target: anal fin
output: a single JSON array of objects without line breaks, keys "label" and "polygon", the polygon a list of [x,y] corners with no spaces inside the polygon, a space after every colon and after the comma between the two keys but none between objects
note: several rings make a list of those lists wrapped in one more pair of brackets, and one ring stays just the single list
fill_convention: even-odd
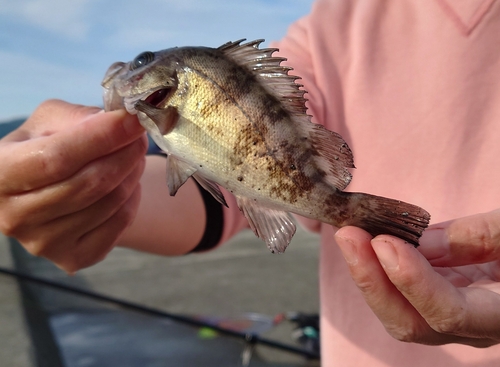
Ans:
[{"label": "anal fin", "polygon": [[257,237],[261,238],[267,245],[271,252],[283,253],[286,249],[296,231],[296,227],[290,214],[286,212],[267,208],[261,206],[253,200],[245,197],[236,197],[238,206],[243,213]]}]

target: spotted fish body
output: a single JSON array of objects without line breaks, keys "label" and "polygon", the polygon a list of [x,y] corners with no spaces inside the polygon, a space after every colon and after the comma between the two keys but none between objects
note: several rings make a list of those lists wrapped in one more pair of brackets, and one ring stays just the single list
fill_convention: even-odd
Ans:
[{"label": "spotted fish body", "polygon": [[385,233],[400,237],[415,245],[429,221],[430,215],[421,208],[399,201],[361,193],[343,193],[351,178],[348,168],[354,168],[352,154],[347,144],[339,135],[311,122],[306,112],[304,91],[295,81],[299,78],[288,74],[290,68],[279,65],[285,59],[272,56],[276,49],[259,49],[260,40],[243,44],[239,41],[225,44],[218,48],[196,47],[175,48],[157,52],[144,52],[130,63],[115,63],[108,70],[103,81],[105,109],[112,110],[125,107],[129,113],[135,114],[159,147],[167,153],[167,181],[171,196],[191,176],[220,202],[226,204],[219,185],[235,195],[239,207],[249,222],[256,235],[263,239],[273,252],[283,252],[296,231],[290,212],[337,226],[354,225],[365,229],[373,235]]}]

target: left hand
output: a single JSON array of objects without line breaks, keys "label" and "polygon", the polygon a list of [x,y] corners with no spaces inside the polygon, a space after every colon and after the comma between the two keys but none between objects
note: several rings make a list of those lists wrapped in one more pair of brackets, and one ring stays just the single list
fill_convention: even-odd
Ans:
[{"label": "left hand", "polygon": [[140,181],[144,168],[147,143],[144,130],[135,117],[127,114],[124,110],[101,113],[99,108],[71,104],[60,100],[50,100],[41,104],[21,126],[0,140],[0,232],[8,236],[15,237],[31,254],[45,257],[70,274],[99,261],[111,250],[127,227],[132,223],[139,206],[141,191]]},{"label": "left hand", "polygon": [[424,233],[420,241],[421,246],[417,249],[400,239],[384,234],[374,238],[358,227],[344,227],[337,231],[335,238],[349,266],[351,276],[361,291],[366,301],[391,335],[398,340],[433,345],[459,343],[479,347],[485,347],[500,343],[500,209],[492,212],[458,219],[430,226]]}]

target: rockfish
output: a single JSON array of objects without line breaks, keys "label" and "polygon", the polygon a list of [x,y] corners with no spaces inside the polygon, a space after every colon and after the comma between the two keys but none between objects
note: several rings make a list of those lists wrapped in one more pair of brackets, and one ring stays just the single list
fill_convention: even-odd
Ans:
[{"label": "rockfish", "polygon": [[301,78],[288,74],[292,68],[280,65],[284,58],[273,56],[274,48],[258,48],[263,39],[245,43],[241,41],[229,42],[217,48],[199,47],[183,47],[154,52],[144,52],[128,63],[118,62],[111,65],[103,79],[105,111],[125,108],[130,114],[135,114],[156,143],[167,155],[167,182],[170,194],[174,195],[189,177],[193,178],[222,204],[227,205],[219,186],[232,193],[255,234],[264,241],[272,252],[284,252],[295,232],[295,225],[290,213],[312,218],[338,227],[349,225],[363,228],[372,235],[387,234],[399,237],[416,246],[419,238],[429,222],[430,216],[424,209],[401,201],[360,193],[342,192],[352,179],[348,168],[354,168],[352,152],[340,135],[310,121],[311,116],[307,115],[303,87],[295,81]]}]

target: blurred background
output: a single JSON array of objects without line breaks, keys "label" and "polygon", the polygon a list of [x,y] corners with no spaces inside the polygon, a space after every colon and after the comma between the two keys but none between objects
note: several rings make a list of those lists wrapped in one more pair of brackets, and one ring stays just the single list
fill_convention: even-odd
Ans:
[{"label": "blurred background", "polygon": [[265,45],[284,36],[289,25],[295,20],[309,12],[313,0],[148,0],[144,1],[130,0],[115,1],[111,0],[0,0],[0,92],[0,121],[27,116],[42,101],[49,98],[59,98],[74,103],[93,105],[101,105],[101,80],[108,67],[115,61],[129,61],[142,51],[155,51],[176,46],[205,46],[216,47],[226,42],[241,39],[266,39]]},{"label": "blurred background", "polygon": [[[283,37],[292,22],[309,12],[313,0],[248,0],[244,1],[186,0],[113,1],[109,0],[0,0],[0,123],[22,121],[45,99],[56,98],[79,104],[101,105],[101,80],[109,65],[116,61],[129,61],[142,51],[154,51],[176,46],[197,45],[216,47],[230,40],[265,38],[264,46]],[[244,333],[248,332],[296,348],[314,350],[317,337],[315,328],[290,321],[296,314],[317,315],[319,307],[317,281],[318,237],[299,230],[285,255],[271,255],[264,244],[247,231],[233,239],[229,244],[209,253],[173,258],[164,258],[120,248],[115,250],[101,263],[70,277],[43,259],[31,257],[12,239],[0,236],[0,269],[8,269],[120,299],[157,310],[200,320]],[[228,337],[209,328],[188,326],[168,318],[132,311],[108,302],[100,302],[68,292],[16,279],[2,272],[0,279],[0,365],[12,367],[82,367],[245,366],[317,366],[319,361],[300,354],[287,352],[240,338]]]}]

